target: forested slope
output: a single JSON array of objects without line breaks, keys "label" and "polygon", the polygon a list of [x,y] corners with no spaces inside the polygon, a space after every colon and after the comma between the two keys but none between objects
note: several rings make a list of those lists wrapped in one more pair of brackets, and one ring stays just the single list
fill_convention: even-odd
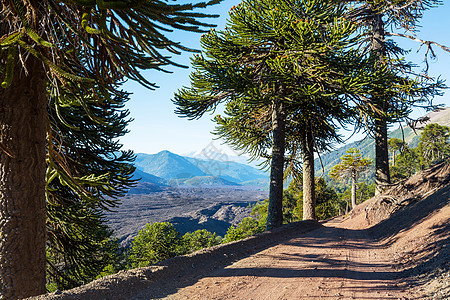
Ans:
[{"label": "forested slope", "polygon": [[[315,168],[317,174],[322,174],[322,166],[323,164],[324,174],[328,174],[333,166],[339,163],[340,159],[349,148],[357,148],[361,153],[363,157],[367,157],[373,159],[375,158],[375,151],[374,138],[368,137],[359,141],[353,142],[348,144],[328,153],[323,154],[315,160]],[[407,144],[412,148],[417,146],[419,142],[419,137],[424,127],[428,124],[435,123],[444,126],[450,126],[450,108],[446,107],[441,110],[437,110],[429,113],[424,116],[430,119],[424,123],[416,125],[418,130],[414,131],[408,126],[399,127],[389,133],[389,138],[393,138],[404,139]]]}]

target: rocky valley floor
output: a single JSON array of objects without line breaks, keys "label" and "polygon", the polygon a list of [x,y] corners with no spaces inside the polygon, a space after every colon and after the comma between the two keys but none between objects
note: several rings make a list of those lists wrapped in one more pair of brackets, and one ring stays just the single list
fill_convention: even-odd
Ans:
[{"label": "rocky valley floor", "polygon": [[129,194],[121,199],[121,205],[112,211],[106,213],[108,224],[113,230],[123,246],[129,245],[131,241],[147,223],[160,222],[166,221],[172,223],[181,234],[199,229],[205,229],[214,232],[223,237],[231,224],[236,225],[245,217],[249,216],[251,212],[249,205],[266,198],[269,193],[255,188],[237,187],[205,188],[197,187],[166,187],[160,191],[137,194]]}]

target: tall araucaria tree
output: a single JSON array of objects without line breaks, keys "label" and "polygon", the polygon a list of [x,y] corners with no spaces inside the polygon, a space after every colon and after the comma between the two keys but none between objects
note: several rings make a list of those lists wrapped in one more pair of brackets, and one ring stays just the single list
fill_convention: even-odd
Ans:
[{"label": "tall araucaria tree", "polygon": [[393,167],[395,164],[395,160],[397,150],[398,151],[402,152],[403,149],[405,145],[405,142],[401,139],[395,138],[391,138],[387,141],[388,143],[388,149],[391,150],[392,150],[392,163]]},{"label": "tall araucaria tree", "polygon": [[432,102],[434,95],[439,94],[439,90],[444,87],[443,82],[439,80],[436,81],[425,75],[416,73],[413,66],[400,58],[407,52],[401,48],[392,40],[386,38],[390,36],[399,36],[415,40],[428,47],[427,54],[435,55],[431,47],[435,45],[440,47],[444,50],[450,52],[450,48],[441,45],[435,42],[422,40],[416,37],[418,24],[426,10],[441,3],[439,0],[400,0],[390,1],[368,0],[350,0],[345,2],[352,6],[347,15],[349,19],[356,22],[367,37],[363,43],[378,62],[377,66],[389,66],[395,77],[382,88],[364,96],[356,102],[361,114],[364,125],[375,138],[375,169],[376,193],[380,193],[390,182],[388,147],[388,137],[387,130],[390,123],[401,121],[411,121],[408,117],[414,107],[424,107],[428,109],[434,109]]},{"label": "tall araucaria tree", "polygon": [[128,78],[139,82],[150,89],[157,87],[141,75],[139,71],[149,69],[161,69],[164,65],[173,64],[167,56],[187,49],[166,37],[164,33],[174,28],[188,31],[201,32],[204,26],[211,26],[198,20],[207,15],[192,11],[221,1],[214,0],[207,3],[185,4],[170,4],[145,0],[114,1],[76,0],[67,1],[55,0],[10,0],[2,2],[2,19],[0,23],[0,65],[3,76],[0,93],[0,200],[0,296],[9,300],[45,293],[45,284],[46,204],[45,200],[46,136],[51,132],[48,111],[48,88],[60,96],[69,92],[74,98],[66,103],[66,97],[58,97],[54,107],[58,109],[67,105],[77,105],[83,108],[89,117],[93,117],[85,100],[81,95],[91,95],[90,99],[110,98],[110,93],[114,91],[116,83]]},{"label": "tall araucaria tree", "polygon": [[[333,117],[341,121],[349,115],[345,94],[356,89],[361,82],[368,83],[367,71],[372,69],[356,66],[370,64],[348,48],[357,42],[354,25],[342,18],[343,8],[335,1],[304,0],[292,1],[281,0],[273,1],[263,0],[251,1],[247,0],[232,9],[225,30],[217,32],[213,30],[201,38],[203,50],[202,55],[197,55],[191,60],[194,70],[191,75],[191,87],[184,87],[175,94],[174,102],[177,106],[176,112],[191,119],[199,118],[207,112],[214,111],[220,103],[225,103],[225,116],[216,116],[217,128],[215,133],[236,148],[248,152],[254,157],[270,158],[270,185],[267,230],[282,225],[282,201],[285,155],[304,146],[304,152],[308,151],[306,162],[313,167],[313,152],[317,144],[337,137]],[[310,204],[314,207],[314,177],[313,168],[307,168],[310,189],[309,198]],[[313,213],[306,218],[314,218]]]},{"label": "tall araucaria tree", "polygon": [[351,185],[351,201],[352,209],[354,209],[356,205],[356,185],[359,175],[363,172],[365,172],[372,163],[372,160],[367,158],[363,158],[361,154],[358,149],[354,148],[349,148],[346,152],[341,158],[341,161],[330,170],[329,176],[336,180],[341,180],[345,181],[350,179]]}]

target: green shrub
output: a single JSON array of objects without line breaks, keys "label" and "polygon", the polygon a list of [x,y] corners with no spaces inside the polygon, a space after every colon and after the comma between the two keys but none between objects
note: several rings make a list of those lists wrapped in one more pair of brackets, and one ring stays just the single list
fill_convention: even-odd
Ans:
[{"label": "green shrub", "polygon": [[265,227],[267,223],[268,207],[268,203],[269,203],[268,199],[264,199],[266,200],[258,202],[253,206],[252,210],[251,215],[255,217],[258,222],[258,227],[262,228],[266,228]]},{"label": "green shrub", "polygon": [[411,148],[405,146],[403,151],[398,155],[396,156],[395,161],[395,165],[390,167],[391,175],[391,180],[394,182],[402,180],[408,178],[417,172],[421,167],[421,162],[424,162],[420,152],[418,148],[409,149]]},{"label": "green shrub", "polygon": [[182,241],[185,248],[185,252],[188,253],[196,251],[204,248],[211,247],[217,245],[221,243],[221,238],[216,235],[216,233],[212,233],[204,229],[202,229],[191,233],[189,232],[182,237]]},{"label": "green shrub", "polygon": [[117,273],[118,271],[114,265],[113,264],[109,264],[105,266],[102,271],[96,278],[97,279],[101,278],[105,276],[111,275]]},{"label": "green shrub", "polygon": [[230,226],[225,236],[224,235],[223,243],[225,243],[242,239],[248,237],[257,233],[263,232],[265,227],[261,227],[258,221],[250,217],[246,217],[236,226]]},{"label": "green shrub", "polygon": [[139,267],[147,266],[166,259],[182,254],[184,254],[182,248],[182,240],[179,233],[171,223],[165,222],[155,222],[157,223],[148,224],[142,229],[133,241],[131,249],[130,249],[128,258],[130,267],[134,268]]}]

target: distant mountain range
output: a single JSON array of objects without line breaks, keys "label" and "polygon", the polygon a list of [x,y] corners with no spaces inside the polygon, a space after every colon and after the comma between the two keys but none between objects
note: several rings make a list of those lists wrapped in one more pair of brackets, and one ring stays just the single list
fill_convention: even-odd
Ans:
[{"label": "distant mountain range", "polygon": [[193,164],[186,158],[165,150],[155,154],[138,153],[135,162],[135,166],[141,171],[167,180],[191,178],[197,176],[206,176],[207,174]]},{"label": "distant mountain range", "polygon": [[134,177],[141,178],[140,184],[141,188],[144,183],[148,186],[178,185],[201,186],[264,186],[268,184],[268,174],[265,172],[248,165],[227,160],[226,156],[216,159],[209,159],[181,156],[166,150],[153,154],[138,153],[135,161],[136,171]]},{"label": "distant mountain range", "polygon": [[[375,146],[373,138],[368,137],[356,142],[350,143],[338,149],[325,154],[321,154],[320,159],[316,157],[315,164],[316,177],[322,175],[322,167],[320,160],[322,161],[325,176],[327,175],[333,166],[340,162],[340,158],[349,148],[357,148],[363,156],[373,159],[375,158]],[[404,139],[407,144],[411,147],[417,147],[422,129],[428,124],[432,123],[436,123],[443,126],[450,126],[450,108],[449,107],[431,112],[425,115],[429,120],[423,124],[419,124],[415,133],[410,127],[404,126],[403,129],[399,128],[389,133],[389,138],[395,138]]]},{"label": "distant mountain range", "polygon": [[[192,157],[178,155],[166,150],[155,154],[138,153],[135,163],[137,169],[133,178],[141,178],[139,186],[131,190],[131,193],[143,193],[147,191],[158,191],[164,186],[222,186],[257,186],[267,188],[269,181],[269,174],[249,165],[230,160],[229,156],[216,153],[209,153]],[[339,162],[342,155],[350,148],[358,148],[363,156],[374,159],[375,155],[374,139],[366,138],[359,141],[348,144],[336,150],[321,155],[315,162],[316,176],[321,176],[322,170],[321,159],[324,169],[324,174],[327,175],[331,168]],[[450,126],[450,107],[441,110],[432,112],[426,115],[430,120],[419,126],[415,133],[411,128],[407,127],[397,129],[389,133],[389,138],[403,138],[412,148],[418,145],[421,129],[429,123],[437,123],[441,125]]]}]

